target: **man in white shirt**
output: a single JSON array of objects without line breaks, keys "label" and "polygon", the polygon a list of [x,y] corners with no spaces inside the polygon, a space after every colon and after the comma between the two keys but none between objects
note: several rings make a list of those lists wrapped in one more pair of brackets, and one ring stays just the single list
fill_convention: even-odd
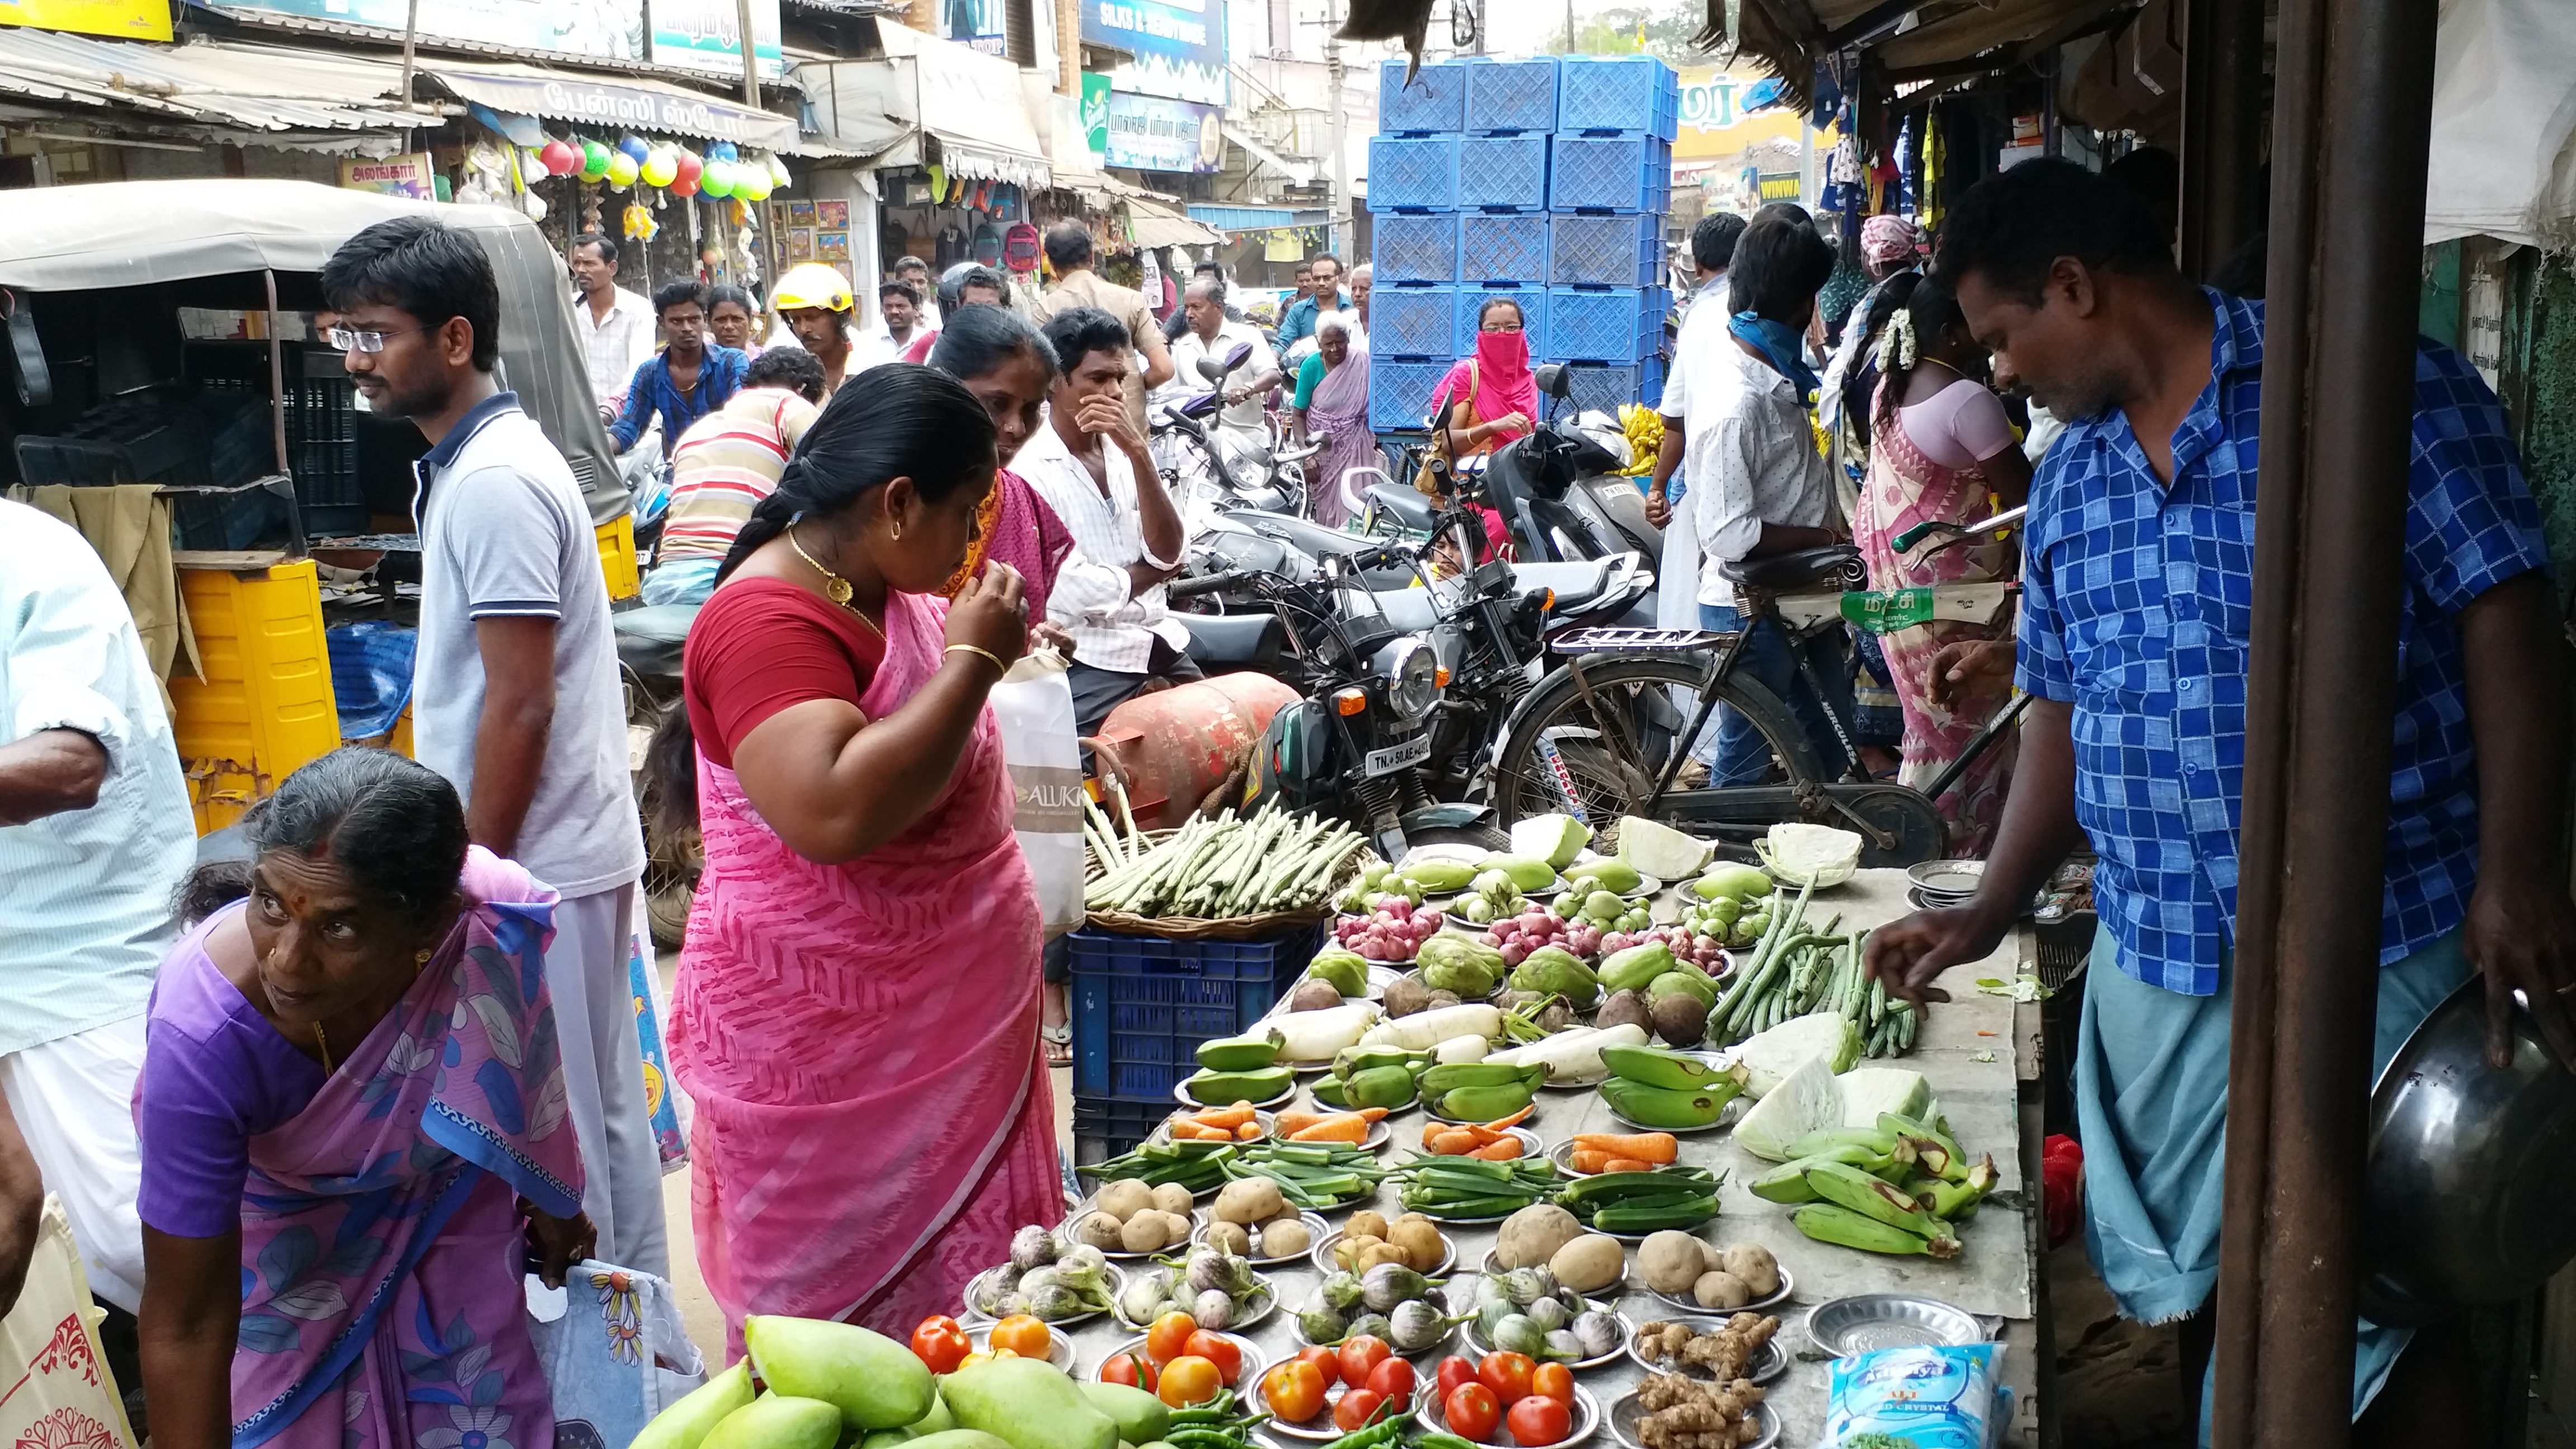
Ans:
[{"label": "man in white shirt", "polygon": [[576,314],[584,346],[587,372],[604,421],[616,417],[636,368],[654,354],[657,322],[647,299],[616,285],[619,252],[615,240],[598,233],[584,233],[570,247],[569,264],[577,283]]},{"label": "man in white shirt", "polygon": [[1179,385],[1194,395],[1208,385],[1195,366],[1202,357],[1222,361],[1238,344],[1248,344],[1252,352],[1242,367],[1227,375],[1223,386],[1224,406],[1217,415],[1217,426],[1256,446],[1266,442],[1264,398],[1281,382],[1282,373],[1275,356],[1252,325],[1226,316],[1224,282],[1210,277],[1194,278],[1185,291],[1184,306],[1189,323],[1171,349]]},{"label": "man in white shirt", "polygon": [[1098,308],[1073,307],[1058,312],[1043,330],[1061,365],[1049,399],[1049,419],[1014,458],[1013,467],[1048,502],[1075,540],[1048,600],[1048,618],[1070,634],[1076,647],[1069,675],[1079,735],[1092,736],[1116,705],[1142,693],[1203,677],[1184,651],[1189,635],[1166,609],[1166,581],[1178,571],[1184,539],[1181,518],[1129,416],[1123,389],[1136,344],[1124,324]]},{"label": "man in white shirt", "polygon": [[862,333],[853,349],[851,375],[888,363],[902,361],[905,351],[920,334],[922,295],[909,283],[898,280],[881,284],[879,291],[879,317],[875,325]]},{"label": "man in white shirt", "polygon": [[[1697,591],[1701,627],[1729,632],[1743,627],[1724,565],[1841,543],[1830,471],[1815,446],[1805,402],[1817,383],[1798,351],[1818,293],[1834,268],[1833,250],[1810,224],[1784,218],[1758,221],[1742,235],[1729,270],[1730,297],[1752,316],[1689,330],[1684,339],[1682,419],[1690,506],[1675,526],[1694,532],[1703,560]],[[1763,620],[1746,639],[1737,667],[1792,706],[1829,776],[1843,771],[1847,759],[1810,678],[1819,678],[1843,720],[1850,719],[1853,688],[1846,633],[1832,629],[1795,645],[1772,620]],[[1769,767],[1769,747],[1748,719],[1723,710],[1711,784],[1757,783]],[[1663,408],[1677,406],[1668,390]]]},{"label": "man in white shirt", "polygon": [[1659,569],[1657,628],[1697,629],[1700,556],[1695,530],[1668,527],[1671,506],[1687,495],[1688,477],[1672,487],[1672,478],[1685,457],[1686,410],[1694,335],[1712,329],[1723,331],[1727,316],[1727,273],[1736,247],[1748,224],[1734,213],[1718,212],[1702,218],[1691,234],[1691,255],[1698,282],[1684,304],[1675,355],[1659,408],[1665,428],[1644,504],[1650,521],[1665,530]]}]

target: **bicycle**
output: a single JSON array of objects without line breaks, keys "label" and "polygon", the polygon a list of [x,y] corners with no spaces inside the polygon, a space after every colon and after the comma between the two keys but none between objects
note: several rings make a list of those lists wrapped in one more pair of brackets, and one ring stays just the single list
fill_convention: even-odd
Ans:
[{"label": "bicycle", "polygon": [[[1863,865],[1911,865],[1941,855],[1947,828],[1934,802],[2017,721],[2030,699],[2019,695],[1996,714],[1953,762],[1922,789],[1871,778],[1862,769],[1850,722],[1835,708],[1803,649],[1799,665],[1850,765],[1840,778],[1827,779],[1818,751],[1785,701],[1737,668],[1752,623],[1768,617],[1798,642],[1847,623],[1878,633],[1937,620],[1997,625],[2009,619],[2021,592],[2017,580],[1869,591],[1857,549],[1838,545],[1721,566],[1748,626],[1736,632],[1607,628],[1572,631],[1550,641],[1551,652],[1565,659],[1523,700],[1496,746],[1491,773],[1492,799],[1505,825],[1529,815],[1562,812],[1609,836],[1622,816],[1656,819],[1742,845],[1783,821],[1808,821],[1860,832]],[[1772,760],[1761,783],[1675,788],[1679,775],[1720,703],[1744,716],[1763,738]],[[1946,533],[1924,557],[2015,529],[2025,512],[2017,508],[1971,525],[1924,523],[1894,540],[1899,553]]]}]

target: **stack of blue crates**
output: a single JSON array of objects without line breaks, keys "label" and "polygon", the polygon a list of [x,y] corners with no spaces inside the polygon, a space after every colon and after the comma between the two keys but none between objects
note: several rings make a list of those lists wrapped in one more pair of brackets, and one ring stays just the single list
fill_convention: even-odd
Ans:
[{"label": "stack of blue crates", "polygon": [[1381,67],[1380,133],[1372,138],[1368,204],[1373,214],[1371,427],[1382,432],[1422,428],[1439,381],[1457,358],[1473,353],[1483,310],[1496,295],[1519,303],[1533,360],[1571,365],[1576,407],[1614,411],[1621,403],[1660,400],[1662,323],[1670,302],[1664,283],[1662,228],[1669,207],[1671,146],[1678,130],[1678,75],[1652,56],[1568,56],[1509,61],[1474,59],[1421,66],[1409,83],[1401,59]]}]

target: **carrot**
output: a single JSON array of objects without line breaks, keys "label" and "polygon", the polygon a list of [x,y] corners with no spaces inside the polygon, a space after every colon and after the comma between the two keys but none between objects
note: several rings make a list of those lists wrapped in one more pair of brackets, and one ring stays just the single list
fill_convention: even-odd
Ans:
[{"label": "carrot", "polygon": [[1264,1134],[1262,1127],[1256,1121],[1243,1123],[1231,1134],[1234,1139],[1244,1142],[1260,1141]]},{"label": "carrot", "polygon": [[1364,1140],[1370,1125],[1355,1114],[1339,1114],[1307,1127],[1289,1138],[1294,1142],[1326,1142],[1356,1144]]},{"label": "carrot", "polygon": [[1457,1129],[1471,1136],[1479,1147],[1490,1145],[1509,1134],[1482,1125],[1468,1124]]},{"label": "carrot", "polygon": [[1518,1125],[1534,1112],[1534,1103],[1507,1117],[1483,1125],[1488,1129],[1498,1132]]},{"label": "carrot", "polygon": [[1373,1124],[1382,1120],[1389,1114],[1390,1109],[1379,1107],[1369,1107],[1356,1110],[1365,1122]]},{"label": "carrot", "polygon": [[1255,1120],[1255,1109],[1247,1102],[1238,1102],[1229,1107],[1221,1109],[1210,1109],[1194,1114],[1194,1120],[1203,1126],[1221,1128],[1230,1132]]},{"label": "carrot", "polygon": [[1601,1173],[1611,1159],[1606,1153],[1578,1146],[1571,1157],[1572,1168],[1579,1173],[1589,1175]]},{"label": "carrot", "polygon": [[1433,1120],[1426,1122],[1422,1136],[1422,1146],[1427,1150],[1437,1151],[1437,1140],[1455,1130],[1448,1124]]},{"label": "carrot", "polygon": [[1469,1134],[1454,1127],[1438,1134],[1428,1145],[1430,1151],[1437,1155],[1469,1155],[1482,1145]]},{"label": "carrot", "polygon": [[1673,1134],[1656,1132],[1639,1134],[1578,1134],[1574,1139],[1578,1149],[1591,1149],[1652,1164],[1669,1165],[1677,1161],[1678,1143]]},{"label": "carrot", "polygon": [[1298,1131],[1327,1119],[1331,1114],[1297,1111],[1281,1111],[1274,1115],[1274,1129],[1284,1137],[1292,1137]]},{"label": "carrot", "polygon": [[1654,1164],[1629,1158],[1612,1158],[1607,1161],[1601,1170],[1606,1173],[1640,1172],[1653,1170]]},{"label": "carrot", "polygon": [[1505,1136],[1499,1140],[1479,1148],[1469,1155],[1487,1161],[1513,1161],[1523,1156],[1523,1144],[1517,1137]]}]

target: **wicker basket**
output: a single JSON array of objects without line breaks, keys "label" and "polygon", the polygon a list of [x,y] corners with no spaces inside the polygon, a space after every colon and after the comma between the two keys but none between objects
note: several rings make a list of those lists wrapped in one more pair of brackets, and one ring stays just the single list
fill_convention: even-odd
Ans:
[{"label": "wicker basket", "polygon": [[[1334,883],[1314,907],[1219,919],[1187,917],[1146,917],[1119,911],[1089,911],[1086,918],[1091,929],[1120,934],[1148,936],[1177,940],[1254,941],[1313,927],[1333,914],[1330,902],[1359,871],[1356,862],[1349,874]],[[1105,873],[1096,855],[1086,849],[1085,887]],[[1159,829],[1143,833],[1149,845],[1158,846],[1179,833],[1176,829]],[[1364,849],[1360,860],[1369,858]]]}]

